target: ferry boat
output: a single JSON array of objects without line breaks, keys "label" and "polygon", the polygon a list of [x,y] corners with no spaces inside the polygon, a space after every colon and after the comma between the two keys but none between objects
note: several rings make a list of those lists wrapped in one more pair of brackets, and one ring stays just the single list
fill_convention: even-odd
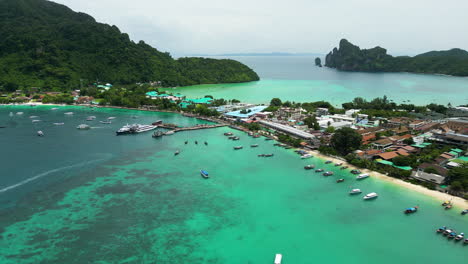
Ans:
[{"label": "ferry boat", "polygon": [[37,131],[37,135],[41,137],[45,135],[44,134],[42,131]]},{"label": "ferry boat", "polygon": [[463,239],[464,237],[464,233],[461,233],[455,237],[455,241],[459,241]]},{"label": "ferry boat", "polygon": [[342,178],[335,181],[338,183],[344,182],[344,180],[346,180]]},{"label": "ferry boat", "polygon": [[90,128],[90,126],[85,124],[81,124],[77,126],[77,129],[84,130],[89,130]]},{"label": "ferry boat", "polygon": [[310,170],[315,168],[315,166],[313,165],[308,165],[304,166],[305,171],[306,170]]},{"label": "ferry boat", "polygon": [[274,264],[281,264],[282,258],[282,254],[276,254],[275,257]]},{"label": "ferry boat", "polygon": [[239,150],[243,148],[242,146],[236,146],[235,145],[234,150]]},{"label": "ferry boat", "polygon": [[368,200],[373,199],[378,197],[378,194],[374,192],[370,193],[364,196],[363,198],[364,200]]},{"label": "ferry boat", "polygon": [[362,174],[361,174],[356,177],[357,181],[358,180],[364,179],[369,177],[370,175],[366,173]]},{"label": "ferry boat", "polygon": [[353,189],[348,193],[352,195],[355,194],[359,194],[363,192],[359,189]]},{"label": "ferry boat", "polygon": [[418,211],[418,206],[414,206],[416,207],[411,207],[404,210],[405,215],[406,214],[410,214],[414,213]]},{"label": "ferry boat", "polygon": [[257,144],[252,144],[251,147],[254,148],[260,146]]},{"label": "ferry boat", "polygon": [[323,172],[323,176],[332,176],[333,174],[333,172],[329,171],[328,171],[324,173]]},{"label": "ferry boat", "polygon": [[359,174],[362,172],[359,170],[354,169],[350,171],[352,174]]},{"label": "ferry boat", "polygon": [[117,135],[128,134],[132,134],[145,132],[156,129],[157,127],[158,126],[146,125],[137,124],[129,125],[128,124],[121,128],[117,131],[116,132]]},{"label": "ferry boat", "polygon": [[325,171],[323,170],[325,169],[316,169],[315,171],[316,173],[321,172]]},{"label": "ferry boat", "polygon": [[203,178],[209,178],[209,176],[208,172],[204,170],[200,170],[200,173]]},{"label": "ferry boat", "polygon": [[306,159],[314,157],[310,154],[305,154],[301,156],[301,159]]}]

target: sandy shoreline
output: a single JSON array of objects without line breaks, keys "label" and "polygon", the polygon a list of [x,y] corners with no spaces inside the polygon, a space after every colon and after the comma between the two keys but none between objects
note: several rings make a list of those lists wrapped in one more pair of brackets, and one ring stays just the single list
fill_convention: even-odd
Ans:
[{"label": "sandy shoreline", "polygon": [[358,168],[348,163],[344,160],[339,159],[322,154],[317,151],[313,151],[309,150],[309,153],[315,156],[326,160],[330,160],[334,163],[342,162],[343,164],[347,166],[351,169],[357,169],[364,173],[369,173],[372,177],[380,179],[393,184],[397,185],[428,196],[433,198],[441,203],[445,201],[451,201],[454,207],[458,210],[463,210],[468,208],[468,201],[460,197],[454,196],[434,190],[431,190],[419,185],[417,185],[398,179],[394,178],[372,170]]}]

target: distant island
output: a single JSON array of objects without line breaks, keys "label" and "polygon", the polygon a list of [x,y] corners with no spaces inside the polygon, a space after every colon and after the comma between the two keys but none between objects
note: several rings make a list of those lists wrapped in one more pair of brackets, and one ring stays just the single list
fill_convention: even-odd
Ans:
[{"label": "distant island", "polygon": [[173,59],[169,53],[159,51],[142,41],[135,43],[115,26],[99,23],[87,14],[75,12],[63,5],[44,0],[0,0],[0,87],[39,87],[52,90],[69,90],[97,82],[107,82],[115,84],[132,84],[142,82],[156,82],[164,87],[219,83],[233,83],[255,81],[260,77],[251,69],[240,62],[228,59],[188,58]]},{"label": "distant island", "polygon": [[461,49],[452,49],[444,51],[432,51],[411,57],[409,56],[400,56],[394,57],[387,54],[387,50],[380,47],[376,47],[369,49],[362,49],[343,38],[339,44],[339,48],[334,48],[331,52],[327,54],[324,66],[344,71],[369,72],[404,72],[434,74],[441,74],[457,76],[468,76],[468,52]]},{"label": "distant island", "polygon": [[206,54],[200,56],[233,56],[231,57],[238,56],[316,56],[318,55],[323,56],[323,54],[313,53],[297,53],[279,52],[272,52],[268,53],[228,53],[212,55],[208,55]]}]

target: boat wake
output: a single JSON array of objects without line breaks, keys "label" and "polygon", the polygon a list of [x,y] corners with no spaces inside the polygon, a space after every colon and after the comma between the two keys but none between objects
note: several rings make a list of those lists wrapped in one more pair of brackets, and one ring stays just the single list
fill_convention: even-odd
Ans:
[{"label": "boat wake", "polygon": [[45,176],[61,171],[68,169],[71,169],[76,167],[80,167],[94,163],[95,163],[106,160],[104,157],[103,159],[99,159],[90,161],[83,162],[72,165],[62,167],[50,170],[39,174],[27,179],[13,185],[0,189],[0,193],[3,193],[8,191],[19,187],[28,183],[36,180]]}]

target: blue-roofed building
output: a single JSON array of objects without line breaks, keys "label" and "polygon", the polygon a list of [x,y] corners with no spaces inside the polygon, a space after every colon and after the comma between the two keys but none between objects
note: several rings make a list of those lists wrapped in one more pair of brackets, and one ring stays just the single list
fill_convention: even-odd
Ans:
[{"label": "blue-roofed building", "polygon": [[240,118],[248,118],[264,110],[268,106],[255,106],[244,110],[248,112],[246,113],[241,113],[242,110],[225,113],[225,115],[229,117]]},{"label": "blue-roofed building", "polygon": [[147,98],[156,99],[158,95],[159,94],[155,91],[149,91],[151,92],[147,92],[146,95]]}]

